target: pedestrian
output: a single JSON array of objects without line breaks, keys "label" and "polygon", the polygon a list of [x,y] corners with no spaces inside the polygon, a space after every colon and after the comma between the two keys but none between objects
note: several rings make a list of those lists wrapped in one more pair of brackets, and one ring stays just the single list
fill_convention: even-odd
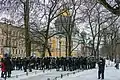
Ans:
[{"label": "pedestrian", "polygon": [[116,62],[115,67],[117,69],[119,69],[119,62]]},{"label": "pedestrian", "polygon": [[1,61],[1,78],[6,78],[6,67],[4,62],[4,58],[2,58]]},{"label": "pedestrian", "polygon": [[98,79],[102,78],[103,79],[104,79],[104,75],[105,65],[105,60],[102,58],[101,57],[98,63]]},{"label": "pedestrian", "polygon": [[12,65],[13,67],[12,62],[10,57],[6,57],[5,60],[5,64],[6,68],[5,66],[6,70],[6,73],[8,78],[11,77]]},{"label": "pedestrian", "polygon": [[25,57],[23,60],[23,68],[24,72],[27,72],[29,61],[29,59]]}]

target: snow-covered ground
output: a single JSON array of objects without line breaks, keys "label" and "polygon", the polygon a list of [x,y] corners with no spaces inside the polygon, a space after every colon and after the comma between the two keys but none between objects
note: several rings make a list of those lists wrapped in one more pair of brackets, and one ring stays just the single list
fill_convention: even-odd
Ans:
[{"label": "snow-covered ground", "polygon": [[[78,70],[75,71],[73,71],[78,73],[73,74],[72,73],[74,72],[67,71],[57,71],[53,69],[51,70],[45,70],[45,72],[44,72],[41,70],[34,70],[33,72],[29,72],[27,76],[23,71],[14,71],[12,72],[12,76],[11,78],[7,78],[7,80],[48,80],[49,77],[51,79],[49,80],[54,80],[56,76],[57,77],[58,77],[60,78],[55,79],[58,80],[98,80],[97,77],[97,70],[98,70],[96,66],[96,69],[87,70],[81,71],[80,69],[79,72],[77,72]],[[107,59],[106,64],[107,67],[105,69],[105,79],[103,80],[120,80],[120,76],[118,75],[120,75],[120,71],[119,69],[115,69],[114,64],[115,66],[114,62],[108,61]],[[61,77],[63,78],[60,77],[61,76],[61,74],[66,76]],[[65,75],[66,74],[68,74],[69,72],[69,75]],[[2,80],[1,77],[0,80]]]},{"label": "snow-covered ground", "polygon": [[[7,78],[7,80],[48,80],[46,79],[50,78],[50,80],[55,78],[56,77],[61,75],[62,73],[63,75],[69,73],[73,73],[70,71],[57,71],[54,69],[50,70],[45,70],[43,73],[43,70],[33,70],[32,72],[28,72],[28,75],[26,75],[26,73],[20,70],[18,71],[12,71],[12,76],[11,74],[12,77],[11,78]],[[5,80],[1,78],[0,78],[0,80]],[[1,73],[1,72],[0,71],[0,73]]]},{"label": "snow-covered ground", "polygon": [[[64,77],[60,79],[60,78],[56,80],[98,80],[97,77],[98,73],[97,75],[98,69],[98,68],[96,64],[96,69],[89,70],[85,70],[81,72],[67,76],[64,76]],[[104,75],[106,75],[104,77],[106,78],[103,80],[120,80],[120,76],[119,76],[120,74],[120,70],[115,68],[114,65],[115,67],[115,63],[108,60],[106,60],[106,66]]]},{"label": "snow-covered ground", "polygon": [[[66,76],[61,79],[57,79],[60,80],[97,80],[97,69],[92,69],[94,70],[86,70],[82,72],[77,73],[73,75],[73,74],[69,76]],[[104,72],[105,76],[105,79],[103,80],[120,80],[120,70],[116,69],[113,67],[107,67],[105,70],[105,74]]]},{"label": "snow-covered ground", "polygon": [[109,60],[105,60],[107,61],[105,62],[107,67],[111,67],[115,66],[115,63]]}]

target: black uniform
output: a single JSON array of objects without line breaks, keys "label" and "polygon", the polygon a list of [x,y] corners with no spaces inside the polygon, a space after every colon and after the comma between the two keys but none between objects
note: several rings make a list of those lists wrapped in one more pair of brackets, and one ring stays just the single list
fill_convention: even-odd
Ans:
[{"label": "black uniform", "polygon": [[6,57],[8,58],[5,58],[5,62],[6,70],[6,75],[9,77],[11,77],[12,65],[12,60],[11,62],[10,57]]},{"label": "black uniform", "polygon": [[102,79],[104,79],[104,74],[105,64],[105,60],[101,58],[98,63],[99,70],[98,71],[98,78],[99,80],[101,75]]}]

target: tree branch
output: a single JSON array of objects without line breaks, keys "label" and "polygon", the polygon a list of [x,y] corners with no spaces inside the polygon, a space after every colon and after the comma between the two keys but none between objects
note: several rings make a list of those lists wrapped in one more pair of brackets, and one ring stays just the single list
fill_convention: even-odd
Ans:
[{"label": "tree branch", "polygon": [[111,6],[109,6],[111,5],[107,3],[106,0],[99,0],[97,1],[101,4],[107,9],[114,14],[120,16],[120,7],[119,6],[115,8]]}]

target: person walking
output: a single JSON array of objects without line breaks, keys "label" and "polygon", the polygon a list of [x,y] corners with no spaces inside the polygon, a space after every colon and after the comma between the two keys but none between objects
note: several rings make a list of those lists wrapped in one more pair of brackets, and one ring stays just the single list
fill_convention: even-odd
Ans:
[{"label": "person walking", "polygon": [[116,62],[115,67],[117,69],[119,69],[119,62]]},{"label": "person walking", "polygon": [[4,62],[4,58],[2,58],[1,61],[1,78],[6,78],[6,67]]},{"label": "person walking", "polygon": [[98,63],[98,79],[102,78],[103,79],[104,79],[104,75],[105,65],[105,60],[102,58],[101,57]]},{"label": "person walking", "polygon": [[12,62],[10,59],[12,59],[10,57],[6,57],[5,60],[5,64],[6,68],[5,66],[7,76],[8,78],[11,77],[12,65],[13,67]]}]

